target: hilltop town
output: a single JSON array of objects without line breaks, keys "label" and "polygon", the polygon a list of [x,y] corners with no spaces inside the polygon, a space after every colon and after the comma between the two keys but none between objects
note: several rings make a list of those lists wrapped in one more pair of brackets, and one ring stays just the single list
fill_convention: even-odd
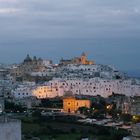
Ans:
[{"label": "hilltop town", "polygon": [[[7,113],[23,113],[28,114],[31,110],[36,109],[44,116],[54,116],[53,111],[55,111],[78,115],[76,114],[87,116],[85,117],[92,116],[95,120],[102,115],[106,118],[108,117],[112,120],[105,123],[102,120],[100,123],[95,121],[97,125],[118,126],[118,123],[110,124],[114,119],[114,117],[120,121],[121,119],[121,123],[119,126],[124,127],[120,115],[129,118],[126,116],[130,115],[133,121],[140,122],[140,112],[139,108],[140,104],[140,80],[129,76],[110,65],[106,65],[98,64],[92,60],[88,60],[86,53],[82,53],[82,55],[68,60],[62,58],[58,64],[53,64],[52,60],[45,60],[41,58],[37,58],[35,55],[33,58],[28,55],[26,57],[22,62],[18,64],[4,65],[0,65],[0,92],[1,96],[0,101],[0,109],[1,115],[3,112]],[[93,124],[93,120],[89,119],[89,123],[87,120],[82,120],[86,122],[86,123]],[[45,110],[48,108],[52,111],[50,114]],[[125,129],[130,131],[131,125]],[[87,108],[83,112],[82,108]],[[115,109],[116,113],[112,111]],[[93,109],[91,112],[91,108]]]}]

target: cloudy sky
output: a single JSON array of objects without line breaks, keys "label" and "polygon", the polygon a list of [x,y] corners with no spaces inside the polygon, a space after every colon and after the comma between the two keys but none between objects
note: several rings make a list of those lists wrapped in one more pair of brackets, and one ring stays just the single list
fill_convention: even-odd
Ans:
[{"label": "cloudy sky", "polygon": [[81,55],[81,52],[85,51],[89,55],[89,59],[93,58],[96,63],[107,64],[111,64],[122,70],[127,70],[131,71],[140,70],[140,0],[0,0],[0,62],[6,63],[21,62],[28,52],[32,56],[36,55],[44,58],[53,59],[56,63],[62,57],[66,58],[70,58],[76,55]]}]

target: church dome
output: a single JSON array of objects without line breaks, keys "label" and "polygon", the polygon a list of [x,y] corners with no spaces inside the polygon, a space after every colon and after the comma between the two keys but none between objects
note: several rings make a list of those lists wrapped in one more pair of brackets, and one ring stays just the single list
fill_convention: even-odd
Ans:
[{"label": "church dome", "polygon": [[32,60],[30,56],[29,57],[29,53],[24,60],[24,62],[31,62]]}]

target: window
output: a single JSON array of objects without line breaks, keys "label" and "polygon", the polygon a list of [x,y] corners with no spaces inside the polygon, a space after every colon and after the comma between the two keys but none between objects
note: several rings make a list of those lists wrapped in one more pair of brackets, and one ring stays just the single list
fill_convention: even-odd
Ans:
[{"label": "window", "polygon": [[71,103],[68,103],[68,105],[71,105]]}]

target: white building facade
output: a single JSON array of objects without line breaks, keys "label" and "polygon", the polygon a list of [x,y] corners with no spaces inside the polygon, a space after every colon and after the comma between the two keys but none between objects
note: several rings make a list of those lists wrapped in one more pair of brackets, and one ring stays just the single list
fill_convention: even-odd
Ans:
[{"label": "white building facade", "polygon": [[[63,96],[65,91],[71,91],[75,94],[82,95],[88,95],[95,96],[99,95],[106,98],[107,97],[111,95],[113,94],[111,93],[122,94],[128,96],[140,96],[140,80],[133,80],[129,78],[126,74],[117,70],[112,66],[108,65],[76,65],[70,64],[66,66],[64,66],[48,67],[45,71],[41,72],[32,72],[31,75],[34,76],[50,76],[54,77],[54,79],[48,82],[43,85],[39,85],[22,87],[18,88],[13,91],[13,94],[15,98],[23,98],[27,97],[34,96],[38,98],[52,98],[58,96]],[[46,64],[48,65],[49,64],[46,60]]]},{"label": "white building facade", "polygon": [[122,94],[128,96],[140,96],[140,86],[138,85],[132,85],[131,80],[109,80],[98,78],[92,78],[94,79],[85,80],[79,79],[80,80],[75,79],[71,80],[64,79],[66,80],[58,79],[57,79],[50,81],[50,85],[55,87],[58,88],[60,87],[64,89],[64,91],[68,91],[69,90],[73,91],[73,93],[81,95],[89,95],[94,96],[99,95],[103,97],[107,97],[111,95],[113,94],[111,93]]}]

